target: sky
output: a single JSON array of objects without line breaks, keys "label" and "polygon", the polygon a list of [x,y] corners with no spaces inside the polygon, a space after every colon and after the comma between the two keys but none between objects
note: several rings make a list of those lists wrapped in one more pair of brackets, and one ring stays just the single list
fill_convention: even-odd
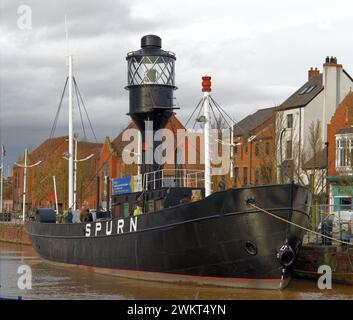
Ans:
[{"label": "sky", "polygon": [[[347,72],[353,75],[352,28],[353,2],[349,0],[278,1],[270,0],[227,1],[191,0],[165,1],[107,0],[103,1],[83,0],[28,0],[24,3],[31,9],[31,28],[25,20],[20,6],[25,2],[14,0],[0,0],[0,141],[6,148],[5,167],[18,159],[26,148],[33,149],[49,137],[67,74],[66,56],[69,48],[74,60],[74,75],[77,81],[98,140],[102,142],[106,135],[112,139],[128,124],[128,93],[125,89],[127,78],[126,53],[139,49],[141,37],[147,34],[156,34],[162,38],[162,48],[176,53],[176,84],[179,89],[175,91],[178,107],[177,115],[184,123],[201,98],[201,77],[206,74],[212,76],[212,96],[236,121],[259,109],[278,105],[307,80],[307,72],[310,67],[318,67],[321,71],[325,56],[335,56]],[[66,135],[68,128],[68,103],[65,97],[55,135]],[[75,130],[83,137],[77,105],[74,110],[75,118]],[[69,40],[67,45],[65,31],[65,15],[69,32]],[[88,135],[89,140],[93,140],[93,134]]]}]

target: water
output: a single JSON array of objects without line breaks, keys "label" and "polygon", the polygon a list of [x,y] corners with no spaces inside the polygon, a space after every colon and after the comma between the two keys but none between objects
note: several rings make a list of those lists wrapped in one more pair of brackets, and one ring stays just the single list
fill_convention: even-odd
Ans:
[{"label": "water", "polygon": [[[293,279],[288,288],[283,291],[227,288],[178,284],[173,284],[125,279],[107,275],[98,274],[91,270],[87,270],[75,267],[57,265],[41,260],[30,246],[14,245],[0,242],[0,297],[16,297],[20,296],[24,299],[142,299],[184,299],[188,300],[199,299],[296,299],[353,299],[353,286],[333,284],[333,290],[319,290],[315,281]],[[32,290],[19,290],[17,283],[20,276],[17,272],[19,266],[26,264],[32,268]]]}]

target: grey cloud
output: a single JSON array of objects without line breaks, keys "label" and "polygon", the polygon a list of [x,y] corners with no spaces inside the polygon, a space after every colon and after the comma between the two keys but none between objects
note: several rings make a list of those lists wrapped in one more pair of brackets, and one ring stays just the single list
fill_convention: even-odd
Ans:
[{"label": "grey cloud", "polygon": [[[26,32],[17,29],[17,7],[24,2],[17,0],[1,0],[0,55],[0,139],[7,145],[9,163],[14,162],[27,146],[34,147],[48,137],[66,77],[64,15],[68,14],[70,30],[70,47],[74,56],[74,73],[82,93],[98,138],[102,140],[107,135],[113,138],[128,121],[128,94],[124,87],[126,83],[126,53],[139,48],[140,37],[151,32],[159,34],[163,40],[163,48],[177,53],[176,78],[178,89],[175,94],[182,109],[176,112],[182,121],[186,120],[201,97],[201,75],[208,74],[213,77],[213,96],[226,110],[238,120],[259,108],[270,107],[281,102],[306,80],[306,71],[311,65],[320,67],[326,54],[336,55],[349,73],[353,68],[353,60],[349,45],[351,37],[347,16],[342,16],[342,12],[332,12],[335,23],[334,28],[326,28],[323,33],[322,25],[315,20],[320,15],[313,15],[300,9],[306,2],[297,5],[299,9],[290,8],[293,17],[286,11],[275,12],[277,5],[269,1],[264,4],[258,1],[259,11],[262,5],[266,7],[267,17],[244,3],[240,5],[227,1],[204,6],[204,1],[196,4],[194,9],[190,1],[178,3],[152,1],[148,7],[144,2],[109,0],[105,1],[59,0],[46,1],[32,0],[25,1],[33,10],[33,29]],[[56,134],[66,134],[67,104],[65,99]],[[79,131],[80,122],[77,116],[75,126]],[[148,10],[144,13],[145,7],[135,9],[145,4]],[[327,9],[325,17],[331,13]]]}]

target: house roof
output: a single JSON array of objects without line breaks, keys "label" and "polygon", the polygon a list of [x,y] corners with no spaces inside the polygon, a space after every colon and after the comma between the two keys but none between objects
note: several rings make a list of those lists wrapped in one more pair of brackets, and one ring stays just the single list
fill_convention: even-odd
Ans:
[{"label": "house roof", "polygon": [[322,150],[317,156],[312,158],[303,165],[303,169],[309,170],[314,169],[323,169],[327,168],[328,161],[327,160],[327,147],[326,147],[322,149]]},{"label": "house roof", "polygon": [[261,109],[257,110],[254,114],[249,115],[234,125],[234,135],[236,136],[245,135],[249,135],[251,130],[255,129],[256,127],[262,123],[271,116],[274,111],[277,107],[273,107],[269,108]]},{"label": "house roof", "polygon": [[[68,136],[61,136],[57,137],[53,137],[47,139],[39,145],[32,151],[29,154],[30,158],[43,160],[48,159],[48,156],[60,150],[66,149],[68,145]],[[102,145],[101,143],[98,143],[86,141],[78,141],[78,147],[79,153],[88,154],[93,153],[96,155],[98,155]],[[22,159],[23,155],[21,158]]]},{"label": "house roof", "polygon": [[123,151],[126,145],[127,145],[131,142],[129,141],[123,141],[122,137],[124,132],[129,129],[137,129],[137,127],[135,123],[131,121],[127,127],[122,131],[118,134],[118,135],[111,143],[112,148],[116,153],[120,155]]},{"label": "house roof", "polygon": [[300,107],[304,107],[322,91],[324,87],[322,84],[322,78],[323,76],[321,72],[319,75],[313,77],[308,81],[304,84],[288,98],[278,107],[279,110],[283,110]]}]

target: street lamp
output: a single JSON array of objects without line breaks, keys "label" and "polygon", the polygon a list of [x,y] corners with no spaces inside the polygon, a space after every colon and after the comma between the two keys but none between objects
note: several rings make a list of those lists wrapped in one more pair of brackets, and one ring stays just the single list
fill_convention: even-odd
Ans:
[{"label": "street lamp", "polygon": [[22,218],[24,223],[25,221],[25,216],[26,198],[26,182],[27,172],[27,168],[31,168],[36,166],[40,164],[43,161],[38,161],[38,162],[32,165],[27,165],[27,160],[28,152],[27,147],[25,150],[24,165],[19,164],[15,162],[15,164],[16,166],[24,168],[23,187],[23,216]]}]

